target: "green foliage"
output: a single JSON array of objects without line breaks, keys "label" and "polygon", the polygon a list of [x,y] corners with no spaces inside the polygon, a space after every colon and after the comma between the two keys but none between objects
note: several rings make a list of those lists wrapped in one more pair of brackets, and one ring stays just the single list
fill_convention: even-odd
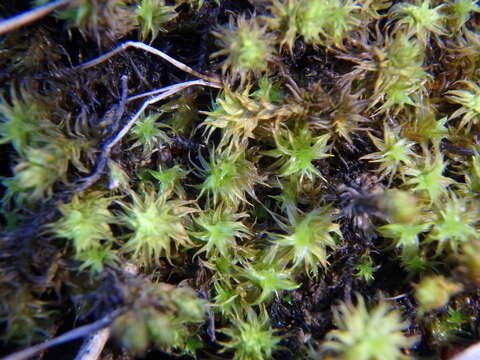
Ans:
[{"label": "green foliage", "polygon": [[260,289],[260,294],[253,304],[259,304],[271,300],[273,295],[278,295],[280,291],[287,290],[293,290],[299,287],[295,282],[291,280],[292,276],[290,271],[282,269],[280,265],[267,262],[263,263],[259,263],[254,265],[250,264],[246,266],[243,276],[248,279]]},{"label": "green foliage", "polygon": [[294,45],[299,29],[298,30],[297,16],[299,9],[299,0],[269,0],[269,10],[272,15],[266,19],[269,27],[277,31],[281,34],[281,40],[280,44],[282,48],[286,47],[292,54]]},{"label": "green foliage", "polygon": [[11,143],[14,149],[20,154],[24,154],[28,147],[38,145],[42,127],[51,126],[47,120],[43,118],[44,116],[38,103],[24,93],[22,95],[23,101],[18,95],[13,92],[10,106],[5,100],[0,101],[0,144]]},{"label": "green foliage", "polygon": [[402,32],[386,44],[386,54],[382,56],[377,81],[375,85],[375,93],[374,97],[376,102],[384,97],[386,101],[379,109],[380,112],[388,111],[392,108],[397,107],[401,109],[406,105],[414,105],[419,102],[419,95],[429,76],[423,69],[424,49],[420,43],[411,39]]},{"label": "green foliage", "polygon": [[215,129],[223,129],[223,134],[221,144],[229,144],[229,146],[236,145],[237,148],[245,144],[248,139],[254,137],[254,131],[257,127],[260,121],[265,120],[256,115],[262,115],[263,106],[250,96],[250,88],[248,87],[240,93],[236,93],[226,87],[222,95],[217,97],[214,111],[204,113],[208,116],[202,124],[208,132],[209,138]]},{"label": "green foliage", "polygon": [[167,351],[172,351],[176,349],[183,353],[189,353],[189,345],[194,338],[199,326],[203,321],[206,310],[206,302],[197,297],[192,289],[185,287],[175,287],[169,284],[161,283],[147,283],[140,291],[138,295],[131,305],[129,311],[116,318],[112,328],[115,336],[123,345],[136,354],[143,355],[149,346],[153,345],[158,348]]},{"label": "green foliage", "polygon": [[382,175],[380,177],[389,176],[389,183],[402,165],[412,166],[412,161],[411,159],[414,154],[411,148],[414,144],[414,143],[398,136],[395,132],[386,125],[385,124],[384,133],[384,137],[383,141],[370,135],[371,140],[379,151],[363,156],[362,159],[369,160],[372,162],[377,162],[381,163],[377,171]]},{"label": "green foliage", "polygon": [[122,168],[121,166],[114,161],[108,161],[109,177],[109,190],[115,190],[119,188],[125,190],[129,188],[130,179],[126,172]]},{"label": "green foliage", "polygon": [[263,152],[266,155],[271,157],[280,158],[272,165],[279,168],[278,176],[285,177],[293,175],[298,177],[301,181],[305,178],[312,180],[317,176],[323,178],[320,172],[311,162],[334,156],[328,153],[330,149],[328,142],[330,138],[329,134],[314,137],[308,127],[302,127],[296,132],[292,132],[288,130],[281,131],[277,129],[273,131],[276,145],[276,149]]},{"label": "green foliage", "polygon": [[374,272],[378,269],[378,266],[374,266],[374,264],[372,259],[369,255],[365,255],[360,259],[360,263],[356,266],[356,273],[354,274],[356,278],[363,280],[367,284],[372,282],[375,278],[374,276]]},{"label": "green foliage", "polygon": [[465,28],[465,24],[469,19],[472,14],[480,12],[480,7],[475,0],[451,0],[448,6],[451,14],[449,19],[452,23],[452,28],[457,32]]},{"label": "green foliage", "polygon": [[229,87],[225,87],[222,93],[217,98],[212,112],[202,112],[208,116],[202,124],[205,128],[208,139],[216,129],[222,129],[222,135],[220,145],[229,149],[239,149],[247,145],[248,140],[270,132],[269,128],[271,123],[278,118],[288,117],[302,110],[294,106],[278,106],[273,103],[278,96],[272,85],[264,81],[260,83],[260,88],[255,92],[251,92],[251,86],[246,86],[243,91],[232,91]]},{"label": "green foliage", "polygon": [[386,212],[385,217],[391,223],[398,223],[402,224],[411,223],[417,220],[422,214],[422,209],[417,198],[411,192],[395,189],[389,189],[384,192],[381,201],[381,207]]},{"label": "green foliage", "polygon": [[196,211],[194,208],[190,207],[191,201],[168,199],[168,194],[157,194],[150,190],[144,190],[142,196],[131,191],[132,203],[120,202],[125,211],[121,216],[121,221],[132,231],[122,249],[123,253],[130,253],[133,260],[138,262],[145,267],[158,263],[160,256],[166,256],[170,261],[172,242],[177,249],[181,246],[187,245],[191,243],[185,228],[185,219],[192,213]]},{"label": "green foliage", "polygon": [[230,316],[238,316],[241,312],[242,307],[239,303],[239,292],[238,287],[233,287],[227,284],[223,284],[219,282],[214,282],[215,295],[213,301],[212,310],[221,312],[222,316],[226,318]]},{"label": "green foliage", "polygon": [[452,90],[447,92],[448,98],[451,101],[462,106],[451,115],[451,119],[461,117],[461,120],[459,126],[461,128],[467,126],[469,129],[473,125],[477,124],[480,117],[480,87],[474,82],[466,80],[468,81],[459,81],[458,84],[462,86],[464,90]]},{"label": "green foliage", "polygon": [[471,158],[471,161],[468,170],[467,170],[465,175],[467,184],[468,184],[470,190],[474,193],[479,194],[480,192],[480,154],[477,154]]},{"label": "green foliage", "polygon": [[464,333],[463,327],[468,321],[467,316],[460,311],[449,307],[448,312],[442,315],[441,317],[433,319],[432,323],[429,326],[431,330],[431,335],[435,342],[446,345],[459,340],[462,333]]},{"label": "green foliage", "polygon": [[54,223],[48,224],[49,231],[57,237],[64,238],[72,242],[76,259],[81,261],[80,270],[89,269],[92,274],[101,272],[105,264],[112,264],[118,261],[118,257],[110,246],[115,242],[110,225],[119,222],[109,208],[115,197],[107,197],[105,193],[96,191],[88,193],[81,196],[77,195],[73,196],[69,203],[58,203],[58,209],[62,217]]},{"label": "green foliage", "polygon": [[161,115],[160,113],[154,113],[142,117],[136,121],[129,134],[130,139],[133,143],[129,149],[133,149],[141,145],[143,154],[148,154],[153,151],[153,149],[169,141],[169,136],[161,129],[169,128],[168,126],[158,123],[157,121]]},{"label": "green foliage", "polygon": [[446,18],[440,11],[445,5],[444,4],[431,8],[431,0],[416,0],[413,4],[405,2],[402,2],[393,7],[390,11],[391,18],[398,20],[395,24],[395,30],[397,31],[405,29],[404,33],[409,36],[416,36],[423,44],[427,44],[431,33],[437,35],[445,35],[446,31],[444,25]]},{"label": "green foliage", "polygon": [[[415,106],[421,106],[426,82],[432,78],[423,68],[425,53],[424,46],[417,40],[400,31],[396,35],[385,36],[380,43],[370,45],[367,51],[357,56],[349,54],[342,57],[358,64],[356,68],[350,75],[357,77],[357,75],[367,76],[373,85],[373,89],[367,88],[372,92],[370,108],[381,104],[375,112],[380,113],[397,113],[406,108],[406,105]],[[370,85],[369,81],[363,84]]]},{"label": "green foliage", "polygon": [[432,267],[432,262],[430,262],[424,252],[419,253],[405,253],[400,256],[401,264],[409,273],[414,274],[424,273],[428,269]]},{"label": "green foliage", "polygon": [[387,8],[386,1],[328,0],[324,1],[312,0],[268,0],[268,9],[271,15],[265,19],[269,27],[279,33],[281,47],[287,48],[292,55],[296,38],[302,36],[306,43],[318,46],[343,48],[345,42],[350,34],[359,28],[362,23],[367,24],[373,19],[382,17],[377,11]]},{"label": "green foliage", "polygon": [[438,275],[436,276],[424,277],[415,287],[415,296],[419,303],[420,309],[423,311],[428,311],[440,308],[447,304],[451,296],[459,292],[463,289],[462,285],[458,283],[450,281],[443,276]]},{"label": "green foliage", "polygon": [[[50,310],[64,310],[80,299],[75,315],[93,320],[118,308],[112,331],[122,346],[143,357],[151,347],[180,356],[232,358],[242,360],[304,358],[306,347],[313,358],[364,359],[398,359],[422,355],[426,345],[434,358],[459,335],[466,341],[474,341],[480,282],[480,167],[479,144],[480,90],[478,71],[480,64],[479,5],[474,0],[251,0],[247,1],[191,0],[72,0],[48,18],[1,37],[0,145],[13,165],[4,179],[3,218],[8,225],[0,234],[0,339],[10,348],[12,344],[36,341],[66,324]],[[137,93],[196,77],[164,64],[143,64],[142,50],[134,49],[110,57],[102,66],[63,71],[70,62],[74,66],[118,46],[120,38],[155,42],[159,49],[221,84],[221,89],[202,90],[202,80],[137,119],[114,147],[108,145],[139,106]],[[363,293],[373,295],[379,287],[389,290],[389,298],[376,304],[361,297],[328,310],[339,295],[348,299],[363,284]],[[118,75],[128,74],[128,96],[124,109]],[[402,322],[400,311],[390,309],[397,300],[409,317],[419,315],[414,323]],[[282,339],[269,325],[269,316],[285,335],[286,350],[279,345]],[[411,349],[416,339],[406,337],[407,333],[422,335],[422,345]],[[120,109],[122,120],[112,125],[110,115]],[[56,35],[63,28],[67,36]]]},{"label": "green foliage", "polygon": [[79,2],[76,6],[72,6],[58,14],[59,18],[67,21],[70,26],[74,26],[79,28],[83,33],[91,28],[95,28],[97,25],[97,14],[95,13],[94,4],[90,1],[84,0]]},{"label": "green foliage", "polygon": [[422,194],[426,193],[431,204],[439,201],[442,195],[446,195],[448,186],[455,182],[450,178],[443,176],[447,164],[439,155],[433,160],[428,160],[423,164],[416,168],[413,167],[406,170],[406,175],[412,177],[404,184],[413,186],[413,190]]},{"label": "green foliage", "polygon": [[53,145],[40,148],[29,147],[25,149],[25,157],[20,160],[13,170],[15,176],[5,179],[3,183],[8,188],[5,198],[8,199],[13,197],[18,204],[28,203],[46,198],[50,198],[53,192],[53,187],[56,182],[61,180],[65,181],[69,163],[68,158],[68,154],[65,153],[65,149]]},{"label": "green foliage", "polygon": [[296,181],[296,177],[291,177],[283,181],[278,180],[278,186],[282,192],[278,195],[271,196],[278,202],[279,207],[282,212],[286,214],[292,224],[299,215],[298,203],[298,197],[299,185]]},{"label": "green foliage", "polygon": [[395,223],[384,225],[378,228],[378,230],[384,237],[389,238],[394,240],[395,246],[401,248],[403,255],[407,255],[415,253],[418,251],[420,242],[419,235],[429,230],[432,224],[423,222],[413,223]]},{"label": "green foliage", "polygon": [[452,198],[442,205],[442,208],[438,210],[432,229],[428,237],[428,241],[437,242],[437,254],[446,248],[450,248],[454,253],[457,253],[459,245],[474,239],[480,239],[480,234],[474,225],[480,221],[480,217],[478,213],[478,208],[473,207],[464,200],[459,199],[452,195]]},{"label": "green foliage", "polygon": [[228,71],[232,78],[239,76],[242,83],[249,79],[254,75],[258,75],[267,71],[269,65],[275,58],[273,43],[273,37],[267,33],[266,28],[259,25],[255,17],[248,19],[244,16],[239,16],[235,21],[232,16],[227,26],[218,29],[213,33],[218,39],[218,44],[222,49],[212,54],[212,57],[223,56],[227,57],[223,65],[222,70],[225,75]]},{"label": "green foliage", "polygon": [[80,253],[85,250],[100,247],[102,240],[113,241],[113,236],[109,224],[115,223],[116,219],[109,209],[113,198],[104,196],[106,195],[100,192],[91,192],[81,197],[77,195],[73,196],[71,202],[58,204],[58,209],[62,216],[58,221],[49,225],[50,230],[58,237],[64,238],[72,241],[76,253]]},{"label": "green foliage", "polygon": [[181,167],[181,166],[177,164],[172,167],[167,169],[153,170],[148,170],[148,172],[154,179],[158,181],[159,193],[164,194],[174,194],[181,199],[186,199],[186,193],[184,188],[182,184],[182,180],[187,176],[188,172]]},{"label": "green foliage", "polygon": [[[105,0],[98,2],[90,0],[79,0],[69,4],[64,8],[56,12],[56,17],[67,22],[69,28],[77,28],[83,36],[94,36],[97,41],[102,41],[99,32],[111,38],[120,38],[130,31],[134,28],[135,22],[133,11],[127,6],[128,0]],[[49,0],[34,0],[36,5],[46,4]]]},{"label": "green foliage", "polygon": [[204,158],[200,157],[202,168],[198,170],[201,176],[205,178],[201,186],[200,196],[206,194],[209,201],[211,196],[214,206],[222,204],[228,208],[237,209],[243,203],[248,203],[246,196],[247,194],[255,199],[254,185],[263,183],[263,179],[258,173],[255,164],[245,159],[245,154],[241,151],[231,154],[226,151],[219,152],[211,149],[210,156],[210,161],[208,164]]},{"label": "green foliage", "polygon": [[79,260],[82,264],[78,267],[80,271],[89,270],[92,275],[96,275],[102,272],[106,264],[107,265],[113,266],[119,264],[120,258],[117,254],[115,250],[112,249],[111,243],[105,244],[89,248],[85,250],[81,251],[76,254],[75,259]]},{"label": "green foliage", "polygon": [[440,142],[448,136],[448,128],[445,126],[448,120],[448,116],[437,120],[437,115],[431,107],[425,105],[419,108],[417,108],[409,114],[409,118],[402,131],[406,138],[413,140],[422,146],[425,154],[429,154],[428,145],[433,144],[434,148],[438,148]]},{"label": "green foliage", "polygon": [[338,329],[330,331],[327,335],[328,342],[324,344],[325,349],[332,350],[337,354],[339,359],[348,360],[393,360],[403,358],[402,349],[409,349],[415,342],[415,338],[408,338],[402,331],[408,327],[408,322],[402,322],[398,310],[393,310],[386,302],[381,301],[371,310],[367,309],[364,299],[359,295],[357,298],[357,306],[350,303],[341,303],[334,311],[334,322]]},{"label": "green foliage", "polygon": [[281,336],[276,336],[274,332],[269,325],[269,318],[263,313],[258,316],[251,308],[247,313],[247,320],[236,319],[233,323],[233,328],[226,328],[221,331],[232,339],[228,342],[223,343],[225,350],[234,350],[233,360],[263,360],[270,359],[275,350],[278,349],[278,344],[281,340]]},{"label": "green foliage", "polygon": [[225,258],[231,258],[237,246],[236,239],[243,239],[252,235],[247,226],[244,225],[241,220],[249,215],[245,213],[231,213],[221,208],[216,208],[218,209],[202,212],[199,216],[195,218],[195,223],[199,226],[201,230],[196,232],[191,233],[192,236],[201,241],[206,243],[198,252],[206,252],[206,256],[221,256]]},{"label": "green foliage", "polygon": [[328,207],[318,208],[296,219],[289,228],[289,233],[284,235],[275,235],[274,243],[281,248],[284,247],[289,250],[285,258],[292,261],[294,267],[298,267],[303,266],[308,274],[317,275],[319,265],[324,268],[328,266],[327,256],[327,248],[335,249],[337,245],[332,233],[341,236],[339,225],[333,222],[334,219],[332,209]]},{"label": "green foliage", "polygon": [[361,24],[358,14],[360,10],[359,2],[351,0],[328,0],[324,1],[308,0],[300,0],[297,15],[297,24],[299,32],[307,43],[327,45],[332,44],[338,47],[342,47],[344,39],[349,31]]},{"label": "green foliage", "polygon": [[165,0],[141,0],[135,10],[135,14],[141,30],[140,33],[140,40],[145,41],[150,34],[151,41],[155,40],[160,30],[162,32],[167,31],[162,27],[171,21],[178,15],[175,10],[175,6],[166,5]]}]

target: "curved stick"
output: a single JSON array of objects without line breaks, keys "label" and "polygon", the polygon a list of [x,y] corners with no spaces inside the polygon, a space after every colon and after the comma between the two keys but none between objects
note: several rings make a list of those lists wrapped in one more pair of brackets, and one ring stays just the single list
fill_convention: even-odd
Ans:
[{"label": "curved stick", "polygon": [[131,47],[140,49],[153,54],[160,57],[173,65],[181,70],[190,74],[200,79],[207,81],[211,87],[222,88],[222,86],[219,80],[215,78],[204,75],[196,71],[188,66],[177,60],[171,57],[165,53],[149,45],[136,41],[127,41],[107,53],[87,62],[77,66],[72,69],[79,70],[86,69],[99,64],[121,52],[126,50]]},{"label": "curved stick", "polygon": [[202,85],[216,88],[216,84],[213,84],[204,80],[199,79],[201,80],[196,80],[186,81],[182,83],[179,83],[161,88],[160,89],[156,89],[151,91],[136,95],[127,98],[127,102],[128,102],[139,99],[144,97],[163,93],[170,90],[179,88],[178,87],[178,85],[182,85],[182,88],[180,90],[186,87],[196,85],[202,86]]},{"label": "curved stick", "polygon": [[12,354],[0,359],[1,360],[24,360],[29,358],[40,352],[52,347],[89,335],[93,332],[106,327],[110,325],[115,318],[124,310],[120,309],[115,311],[114,311],[103,318],[93,323],[79,327],[52,339]]},{"label": "curved stick", "polygon": [[0,21],[0,35],[17,29],[28,24],[38,20],[59,8],[64,6],[73,1],[71,0],[58,0],[53,2],[37,7],[13,17],[6,20]]},{"label": "curved stick", "polygon": [[196,81],[189,81],[165,87],[165,88],[158,89],[151,92],[158,94],[145,101],[132,117],[115,136],[114,138],[103,145],[99,160],[95,170],[92,174],[87,177],[80,180],[81,184],[77,187],[77,191],[83,191],[90,187],[99,179],[107,164],[112,148],[120,142],[126,135],[137,120],[142,114],[148,106],[167,98],[182,90],[194,85],[205,85],[209,86],[210,83],[202,80],[198,80]]}]

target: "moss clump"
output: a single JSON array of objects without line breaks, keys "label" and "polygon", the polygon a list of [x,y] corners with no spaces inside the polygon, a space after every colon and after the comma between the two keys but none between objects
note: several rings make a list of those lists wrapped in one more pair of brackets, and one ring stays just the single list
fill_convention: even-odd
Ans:
[{"label": "moss clump", "polygon": [[417,339],[407,337],[402,331],[408,327],[408,323],[402,321],[400,315],[397,310],[392,310],[386,303],[382,302],[378,303],[373,309],[368,310],[363,297],[357,296],[357,305],[345,303],[339,305],[334,313],[334,322],[338,329],[333,330],[326,335],[330,341],[325,344],[325,349],[332,350],[338,354],[340,359],[397,359],[402,358],[402,349],[411,348]]},{"label": "moss clump", "polygon": [[[0,137],[2,172],[0,255],[0,348],[10,350],[55,336],[59,332],[113,314],[113,334],[121,348],[129,349],[131,358],[179,355],[189,358],[256,359],[330,358],[366,359],[440,358],[451,347],[462,348],[479,340],[480,285],[480,88],[478,76],[480,43],[479,6],[475,1],[388,0],[77,0],[36,22],[0,38]],[[94,64],[87,62],[113,49],[117,49]],[[108,344],[106,349],[114,358],[119,348]],[[45,351],[45,358],[55,358],[55,351]]]}]

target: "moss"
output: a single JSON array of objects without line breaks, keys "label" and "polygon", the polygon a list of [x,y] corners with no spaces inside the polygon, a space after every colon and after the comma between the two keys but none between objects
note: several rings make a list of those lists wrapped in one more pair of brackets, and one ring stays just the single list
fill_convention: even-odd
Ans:
[{"label": "moss", "polygon": [[398,359],[402,357],[402,348],[409,348],[415,343],[415,339],[406,337],[401,331],[409,325],[402,321],[398,311],[391,309],[386,303],[382,302],[378,303],[374,308],[368,310],[363,298],[358,296],[356,305],[345,303],[339,305],[334,314],[334,320],[338,329],[333,330],[326,335],[330,341],[325,344],[326,349],[330,349],[337,353],[341,359]]},{"label": "moss", "polygon": [[[40,340],[118,310],[112,335],[136,357],[183,355],[188,358],[257,359],[323,358],[363,359],[440,358],[449,341],[465,345],[478,341],[479,285],[480,182],[479,147],[479,7],[474,1],[384,0],[261,0],[257,1],[209,0],[79,0],[28,26],[2,36],[0,56],[0,132],[3,196],[1,215],[9,225],[0,232],[0,289],[14,289],[0,299],[0,329],[2,349]],[[75,67],[132,39],[140,39],[187,66],[160,61],[150,48],[128,48],[91,67]],[[168,97],[142,109],[142,103],[153,90]],[[54,313],[69,314],[77,320],[59,317]],[[53,358],[55,353],[47,351],[44,358]],[[135,275],[126,269],[136,265]]]}]

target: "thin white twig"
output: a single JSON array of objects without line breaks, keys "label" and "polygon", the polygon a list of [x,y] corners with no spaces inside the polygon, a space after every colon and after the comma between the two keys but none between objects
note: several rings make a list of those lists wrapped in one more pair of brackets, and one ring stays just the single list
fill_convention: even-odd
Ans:
[{"label": "thin white twig", "polygon": [[147,107],[168,97],[184,89],[194,85],[204,85],[209,82],[203,82],[199,83],[199,79],[198,81],[189,81],[165,87],[154,91],[155,93],[161,93],[145,101],[123,128],[119,131],[115,137],[104,145],[95,170],[91,175],[79,181],[83,183],[77,188],[77,191],[83,191],[95,183],[99,179],[107,164],[112,148],[122,140],[134,124],[143,113]]},{"label": "thin white twig", "polygon": [[105,345],[109,338],[111,333],[111,327],[106,327],[96,332],[86,339],[82,345],[74,360],[97,360],[104,349]]},{"label": "thin white twig", "polygon": [[46,4],[42,6],[36,7],[30,10],[13,17],[6,20],[0,21],[0,35],[17,29],[21,27],[29,24],[42,18],[46,16],[57,9],[66,5],[73,0],[58,0]]},{"label": "thin white twig", "polygon": [[[179,84],[176,84],[168,86],[140,94],[127,98],[127,102],[128,102],[142,98],[148,96],[150,96],[158,94],[163,93],[172,89],[176,88]],[[180,84],[182,84],[190,86],[197,85],[204,86],[217,87],[213,84],[204,80],[190,80],[192,81],[187,81]]]},{"label": "thin white twig", "polygon": [[183,71],[188,73],[198,78],[197,80],[188,81],[172,85],[166,87],[130,97],[126,100],[129,102],[144,97],[154,95],[151,99],[146,100],[124,127],[120,130],[112,140],[104,144],[95,171],[89,176],[80,180],[82,184],[77,189],[77,191],[83,191],[92,185],[99,179],[107,164],[112,148],[120,142],[128,132],[147,107],[172,95],[188,87],[196,85],[206,86],[216,88],[222,88],[222,84],[219,79],[199,73],[188,66],[157,49],[141,42],[133,41],[128,41],[118,46],[107,53],[87,62],[73,68],[73,70],[83,70],[99,64],[105,61],[119,53],[126,50],[131,47],[146,51],[162,58]]},{"label": "thin white twig", "polygon": [[403,298],[407,296],[409,294],[407,293],[403,293],[405,294],[400,294],[396,296],[391,297],[387,297],[383,299],[385,300],[390,301],[398,300]]},{"label": "thin white twig", "polygon": [[90,324],[79,327],[52,339],[12,354],[0,359],[1,360],[24,360],[29,358],[44,350],[79,338],[87,336],[94,332],[109,326],[112,322],[124,309],[118,309],[105,316],[104,318]]},{"label": "thin white twig", "polygon": [[124,127],[120,130],[112,141],[107,144],[104,148],[104,154],[109,155],[111,150],[114,146],[120,142],[134,124],[136,120],[140,117],[147,107],[160,101],[184,89],[196,84],[198,84],[190,81],[179,83],[174,85],[168,86],[166,92],[161,90],[166,88],[156,90],[161,93],[145,101],[142,105]]},{"label": "thin white twig", "polygon": [[217,79],[200,73],[179,61],[171,57],[165,53],[149,45],[136,41],[127,41],[107,53],[87,62],[77,66],[72,69],[79,70],[86,69],[99,64],[119,53],[126,50],[131,47],[140,49],[158,56],[175,66],[181,70],[207,82],[209,86],[217,88],[221,88],[222,86],[219,80]]},{"label": "thin white twig", "polygon": [[[101,329],[94,333],[90,336],[85,339],[80,349],[75,358],[75,360],[97,360],[100,356],[111,334],[111,327],[106,327]],[[130,262],[126,262],[121,268],[127,273],[134,276],[138,274],[139,270],[137,266]]]}]

